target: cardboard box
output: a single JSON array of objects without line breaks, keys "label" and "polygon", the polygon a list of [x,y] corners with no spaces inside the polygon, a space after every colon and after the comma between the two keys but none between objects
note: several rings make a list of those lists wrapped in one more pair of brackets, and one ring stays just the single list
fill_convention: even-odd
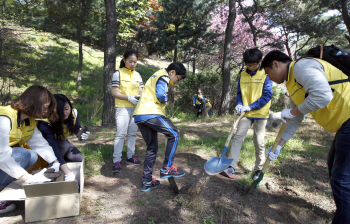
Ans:
[{"label": "cardboard box", "polygon": [[[0,193],[0,200],[14,201],[25,200],[25,222],[32,222],[52,219],[79,215],[80,207],[84,186],[84,177],[85,161],[81,162],[77,162],[67,163],[68,166],[76,176],[78,182],[74,181],[66,182],[62,181],[39,184],[27,184],[21,180],[16,180],[11,183],[4,189]],[[79,187],[77,186],[79,181]]]}]

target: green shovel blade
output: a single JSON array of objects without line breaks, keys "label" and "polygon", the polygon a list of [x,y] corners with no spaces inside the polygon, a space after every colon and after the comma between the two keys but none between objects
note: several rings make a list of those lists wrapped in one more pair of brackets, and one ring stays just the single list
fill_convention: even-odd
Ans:
[{"label": "green shovel blade", "polygon": [[248,194],[252,192],[254,189],[258,187],[260,183],[263,178],[264,174],[265,173],[261,172],[258,178],[259,179],[257,179],[254,181],[253,182],[250,186],[246,193]]}]

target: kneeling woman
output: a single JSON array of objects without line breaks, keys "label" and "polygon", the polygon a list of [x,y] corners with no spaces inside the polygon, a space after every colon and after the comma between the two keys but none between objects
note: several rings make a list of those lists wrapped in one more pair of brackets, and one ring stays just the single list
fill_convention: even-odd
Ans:
[{"label": "kneeling woman", "polygon": [[[57,113],[59,117],[58,121],[50,123],[47,119],[39,120],[38,125],[39,130],[41,131],[44,137],[49,143],[53,149],[57,158],[60,163],[60,169],[64,172],[65,176],[65,181],[72,181],[76,180],[75,176],[71,170],[67,166],[66,162],[80,162],[83,160],[83,156],[81,152],[71,143],[67,139],[68,136],[73,134],[73,133],[77,135],[81,128],[81,127],[77,110],[72,108],[72,104],[66,96],[62,94],[54,94],[57,104]],[[86,132],[81,135],[82,139],[86,140],[91,132]]]},{"label": "kneeling woman", "polygon": [[[51,121],[57,120],[56,107],[56,100],[48,90],[41,86],[36,85],[27,88],[21,96],[11,102],[11,105],[5,106],[0,106],[0,191],[3,189],[15,179],[20,179],[30,184],[37,184],[49,181],[43,174],[43,171],[34,175],[30,174],[26,171],[37,162],[38,154],[48,163],[57,162],[53,164],[58,164],[57,159],[51,147],[37,128],[35,118],[46,118]],[[4,201],[0,201],[0,214],[15,210],[15,205]],[[32,150],[21,147],[26,142]]]}]

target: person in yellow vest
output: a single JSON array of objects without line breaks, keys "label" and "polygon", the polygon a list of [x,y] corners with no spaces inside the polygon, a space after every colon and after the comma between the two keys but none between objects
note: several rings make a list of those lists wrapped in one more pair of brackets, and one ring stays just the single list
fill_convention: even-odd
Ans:
[{"label": "person in yellow vest", "polygon": [[122,168],[121,163],[122,152],[125,138],[127,134],[127,155],[126,164],[140,165],[141,161],[136,158],[135,153],[135,147],[136,135],[138,128],[134,121],[133,114],[144,86],[141,76],[138,72],[135,71],[138,59],[137,52],[133,50],[126,50],[120,63],[120,68],[113,74],[111,92],[112,96],[115,97],[115,117],[117,129],[114,141],[113,165],[112,172],[120,172]]},{"label": "person in yellow vest", "polygon": [[256,160],[255,162],[253,179],[255,180],[259,177],[265,161],[265,128],[269,114],[269,109],[271,104],[272,92],[272,83],[264,71],[259,70],[260,64],[262,60],[262,52],[256,48],[246,50],[243,54],[243,58],[246,65],[246,69],[241,74],[238,81],[237,94],[236,102],[237,102],[236,110],[238,114],[245,112],[244,116],[240,121],[237,127],[237,130],[232,142],[230,153],[228,158],[233,160],[230,166],[221,173],[223,175],[229,178],[234,178],[235,173],[242,145],[248,130],[253,125],[254,132],[253,137],[255,149],[255,156]]},{"label": "person in yellow vest", "polygon": [[205,108],[203,112],[204,116],[209,117],[210,117],[211,112],[210,109],[212,108],[212,104],[209,98],[204,98],[205,104]]},{"label": "person in yellow vest", "polygon": [[[19,98],[12,100],[11,105],[5,106],[0,106],[0,191],[15,179],[19,179],[31,184],[36,184],[51,181],[44,176],[45,169],[34,175],[30,174],[26,171],[37,162],[38,154],[49,163],[58,163],[57,159],[52,149],[48,143],[43,137],[41,133],[37,128],[35,118],[47,118],[52,121],[57,120],[56,107],[56,103],[55,99],[47,89],[41,86],[35,85],[26,89]],[[0,214],[15,210],[15,205],[5,201],[0,201]],[[21,147],[24,143],[28,144],[32,150]]]},{"label": "person in yellow vest", "polygon": [[183,64],[178,62],[170,64],[166,69],[162,69],[153,74],[147,81],[139,102],[134,112],[134,118],[146,143],[147,147],[144,163],[141,191],[145,192],[160,185],[159,181],[152,177],[153,167],[156,159],[158,148],[158,142],[157,133],[160,132],[167,136],[168,138],[163,165],[160,171],[160,178],[165,179],[171,177],[180,177],[185,175],[185,172],[177,169],[173,164],[175,153],[179,139],[179,133],[177,129],[173,124],[169,118],[165,117],[165,109],[168,97],[168,86],[171,86],[186,78],[186,70]]},{"label": "person in yellow vest", "polygon": [[194,95],[193,100],[193,107],[194,105],[197,109],[197,118],[199,115],[203,115],[202,113],[204,109],[203,106],[203,97],[202,92],[200,88],[197,89],[197,94]]},{"label": "person in yellow vest", "polygon": [[[80,121],[77,110],[73,108],[71,102],[65,95],[61,94],[54,94],[57,104],[57,112],[59,119],[55,122],[51,123],[48,119],[37,120],[37,127],[41,132],[44,138],[48,141],[49,145],[53,148],[55,154],[60,164],[60,169],[64,172],[64,181],[77,181],[77,180],[74,174],[68,167],[66,163],[69,162],[79,162],[83,161],[83,156],[81,152],[67,139],[68,136],[74,134],[78,135],[81,129]],[[81,139],[86,140],[91,132],[87,131],[82,133]]]},{"label": "person in yellow vest", "polygon": [[286,109],[282,110],[282,120],[290,119],[280,141],[275,153],[270,152],[269,148],[268,155],[272,162],[280,153],[283,146],[294,134],[302,121],[305,114],[310,113],[317,123],[327,130],[336,134],[327,156],[327,162],[332,190],[336,206],[336,212],[333,219],[333,224],[350,223],[350,143],[350,81],[332,85],[328,82],[349,78],[343,72],[329,63],[320,59],[312,58],[306,58],[293,63],[290,57],[279,51],[275,50],[268,53],[263,60],[261,67],[269,75],[271,80],[279,84],[285,82],[291,99],[290,105],[292,109]]}]

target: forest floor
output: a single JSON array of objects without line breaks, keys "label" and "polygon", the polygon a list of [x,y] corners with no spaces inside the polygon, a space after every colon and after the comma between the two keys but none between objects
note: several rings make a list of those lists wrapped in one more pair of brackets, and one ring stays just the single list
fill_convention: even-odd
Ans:
[{"label": "forest floor", "polygon": [[[186,171],[186,176],[176,179],[181,194],[176,195],[170,187],[168,181],[159,179],[159,172],[164,154],[164,137],[159,135],[159,143],[160,147],[153,174],[161,183],[160,187],[144,192],[140,191],[143,166],[128,166],[122,161],[123,171],[115,174],[111,173],[112,159],[107,159],[93,167],[98,172],[94,174],[90,172],[85,175],[85,184],[80,213],[78,216],[45,221],[42,223],[141,223],[154,224],[203,223],[207,224],[218,223],[267,223],[271,224],[284,223],[314,223],[323,224],[330,223],[335,211],[335,207],[330,187],[326,162],[328,147],[334,135],[322,129],[311,119],[307,119],[298,130],[298,135],[306,142],[322,149],[321,156],[316,157],[298,155],[278,162],[280,166],[269,165],[270,172],[265,175],[258,188],[250,194],[245,194],[252,180],[248,184],[243,179],[243,174],[251,173],[251,169],[245,168],[239,165],[234,179],[229,179],[219,175],[208,176],[202,167],[211,156],[219,156],[214,153],[210,154],[189,148],[179,147],[175,157],[175,166]],[[178,126],[182,138],[194,138],[198,136],[210,138],[220,135],[228,135],[228,132],[213,132],[213,127],[230,129],[233,122],[212,120],[208,119],[196,119],[184,125],[179,122],[173,122]],[[97,126],[92,128],[92,133],[97,136],[95,139],[82,142],[72,139],[72,143],[78,145],[89,145],[97,148],[101,144],[107,147],[113,147],[113,138],[103,137],[108,133],[113,137],[115,130]],[[17,209],[12,212],[0,216],[0,223],[23,223],[24,217],[24,202],[15,202]],[[143,160],[145,153],[145,144],[139,131],[137,137],[137,157]],[[276,136],[279,129],[268,129],[265,136]]]}]

